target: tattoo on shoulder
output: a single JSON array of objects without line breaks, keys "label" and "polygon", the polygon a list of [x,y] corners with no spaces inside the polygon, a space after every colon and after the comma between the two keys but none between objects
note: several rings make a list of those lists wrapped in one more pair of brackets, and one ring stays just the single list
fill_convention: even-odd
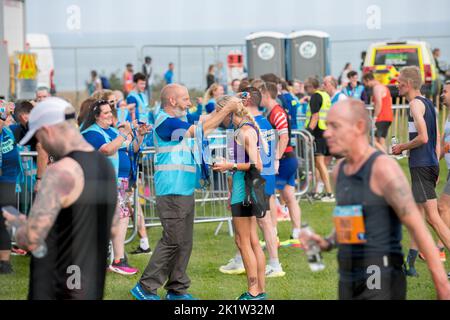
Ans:
[{"label": "tattoo on shoulder", "polygon": [[388,203],[393,207],[397,214],[400,218],[407,215],[411,212],[411,205],[415,205],[415,201],[412,194],[410,186],[407,182],[405,177],[401,176],[397,176],[392,179],[385,185],[384,190],[385,198]]}]

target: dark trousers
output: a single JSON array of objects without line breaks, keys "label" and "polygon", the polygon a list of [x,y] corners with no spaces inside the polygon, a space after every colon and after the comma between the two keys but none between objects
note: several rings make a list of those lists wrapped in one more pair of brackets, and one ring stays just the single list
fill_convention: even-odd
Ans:
[{"label": "dark trousers", "polygon": [[180,294],[185,294],[190,285],[190,280],[186,272],[192,250],[193,240],[193,229],[195,209],[195,201],[194,196],[163,196],[156,198],[156,209],[163,228],[163,234],[156,247],[147,267],[144,272],[140,280],[141,286],[150,293],[156,294],[158,288],[165,284],[165,290]]},{"label": "dark trousers", "polygon": [[2,212],[1,207],[11,206],[16,207],[17,202],[16,198],[15,189],[15,183],[7,183],[1,182],[0,185],[0,251],[7,251],[11,250],[11,237],[6,227]]}]

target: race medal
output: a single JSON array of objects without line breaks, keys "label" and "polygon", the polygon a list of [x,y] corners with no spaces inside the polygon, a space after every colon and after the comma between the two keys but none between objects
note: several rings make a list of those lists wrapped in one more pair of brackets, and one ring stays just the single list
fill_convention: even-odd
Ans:
[{"label": "race medal", "polygon": [[363,213],[363,207],[360,205],[354,205],[352,206],[336,206],[333,213],[333,218],[336,232],[337,242],[340,244],[348,244],[352,245],[357,244],[363,244],[367,242],[366,240],[365,227]]}]

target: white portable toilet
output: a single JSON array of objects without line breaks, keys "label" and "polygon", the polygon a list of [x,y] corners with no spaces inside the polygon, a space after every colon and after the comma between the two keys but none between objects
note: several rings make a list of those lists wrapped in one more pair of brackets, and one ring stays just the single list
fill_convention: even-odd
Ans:
[{"label": "white portable toilet", "polygon": [[275,32],[258,32],[250,35],[246,38],[248,66],[248,74],[249,78],[257,78],[268,73],[272,73],[280,77],[285,78],[286,74],[285,44],[286,40],[286,34]]},{"label": "white portable toilet", "polygon": [[287,63],[287,79],[292,80],[296,79],[302,81],[309,77],[314,77],[321,79],[325,76],[330,74],[330,60],[331,56],[330,51],[330,36],[327,32],[306,30],[293,32],[287,36],[287,40],[286,49],[287,53],[286,57]]}]

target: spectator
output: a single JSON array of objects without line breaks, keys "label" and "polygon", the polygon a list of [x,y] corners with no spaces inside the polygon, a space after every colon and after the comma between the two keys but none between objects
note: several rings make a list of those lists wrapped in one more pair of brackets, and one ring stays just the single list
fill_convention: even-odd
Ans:
[{"label": "spectator", "polygon": [[117,118],[119,124],[128,121],[128,122],[132,122],[136,119],[135,112],[135,105],[134,103],[130,104],[127,104],[127,102],[124,98],[123,94],[120,90],[116,90],[112,93],[115,95]]},{"label": "spectator", "polygon": [[300,106],[300,104],[298,100],[289,90],[287,82],[283,80],[282,82],[281,80],[281,89],[282,87],[281,93],[278,98],[281,102],[282,107],[285,109],[288,114],[291,127],[291,129],[295,129],[294,130],[298,129],[297,120],[297,113],[298,109]]},{"label": "spectator", "polygon": [[94,92],[102,90],[102,86],[100,78],[98,76],[97,72],[94,70],[92,70],[91,73],[91,79],[87,84],[88,95],[91,96]]},{"label": "spectator", "polygon": [[212,83],[213,85],[216,81],[215,74],[215,67],[214,65],[210,65],[208,68],[208,73],[206,77],[207,85],[206,91],[207,90],[211,87]]},{"label": "spectator", "polygon": [[166,85],[171,84],[173,83],[174,71],[174,63],[170,62],[168,66],[168,69],[165,74],[164,77],[166,84]]},{"label": "spectator", "polygon": [[145,58],[145,63],[143,64],[142,71],[146,78],[146,86],[145,90],[147,95],[147,99],[150,104],[152,94],[154,79],[154,74],[152,64],[152,58],[148,56],[146,57]]},{"label": "spectator", "polygon": [[349,82],[347,86],[342,89],[343,93],[349,97],[352,98],[363,101],[363,102],[368,103],[368,98],[364,85],[360,82],[359,81],[359,77],[357,72],[355,71],[350,71],[348,74],[348,78]]},{"label": "spectator", "polygon": [[36,96],[35,100],[36,102],[40,102],[49,97],[50,97],[50,93],[48,88],[43,86],[39,87],[38,87],[36,91]]},{"label": "spectator", "polygon": [[338,82],[334,77],[330,76],[326,76],[323,80],[323,87],[324,89],[331,98],[331,104],[332,106],[338,102],[342,101],[347,99],[347,96],[341,91],[337,89],[338,85]]},{"label": "spectator", "polygon": [[206,103],[205,108],[205,109],[207,113],[208,114],[212,113],[215,109],[216,102],[218,98],[224,95],[224,88],[222,85],[215,83],[207,90],[203,99],[203,102]]},{"label": "spectator", "polygon": [[361,59],[360,70],[362,73],[364,66],[365,61],[367,54],[367,52],[366,51],[362,51],[361,54]]},{"label": "spectator", "polygon": [[439,59],[441,55],[441,50],[439,48],[435,48],[432,53],[435,61],[436,68],[439,74],[444,77],[446,76],[446,70],[445,72],[442,68],[441,70]]},{"label": "spectator", "polygon": [[113,125],[113,115],[111,107],[108,101],[104,100],[98,100],[91,106],[90,111],[84,124],[82,134],[86,141],[90,143],[94,148],[109,158],[115,170],[119,189],[117,208],[117,215],[120,216],[120,222],[112,229],[112,240],[114,255],[114,259],[109,268],[112,271],[124,275],[131,275],[136,274],[138,270],[130,266],[125,256],[124,244],[129,220],[131,214],[125,205],[124,192],[125,184],[120,178],[120,169],[126,167],[130,168],[129,159],[127,153],[130,143],[129,138],[132,134],[131,125],[127,121],[120,129],[116,129]]},{"label": "spectator", "polygon": [[[7,116],[10,112],[9,107],[6,106],[5,112],[0,113],[0,142],[2,147],[0,153],[0,207],[11,206],[16,206],[16,195],[15,193],[21,169],[19,151],[17,147],[17,143],[11,130],[6,124]],[[5,274],[9,274],[13,272],[12,266],[10,262],[11,248],[11,238],[7,230],[4,217],[0,213],[0,275]]]},{"label": "spectator", "polygon": [[346,87],[348,83],[348,74],[351,70],[352,72],[352,66],[350,62],[346,63],[344,68],[343,70],[338,78],[338,85],[340,85],[342,87]]},{"label": "spectator", "polygon": [[138,73],[133,76],[134,88],[128,95],[126,101],[128,105],[135,104],[135,118],[139,121],[148,124],[150,121],[149,102],[145,93],[146,79],[145,75],[141,73]]},{"label": "spectator", "polygon": [[123,91],[125,95],[132,91],[133,87],[133,73],[134,73],[133,69],[133,65],[130,63],[129,62],[126,66],[126,70],[124,71],[123,78]]}]

